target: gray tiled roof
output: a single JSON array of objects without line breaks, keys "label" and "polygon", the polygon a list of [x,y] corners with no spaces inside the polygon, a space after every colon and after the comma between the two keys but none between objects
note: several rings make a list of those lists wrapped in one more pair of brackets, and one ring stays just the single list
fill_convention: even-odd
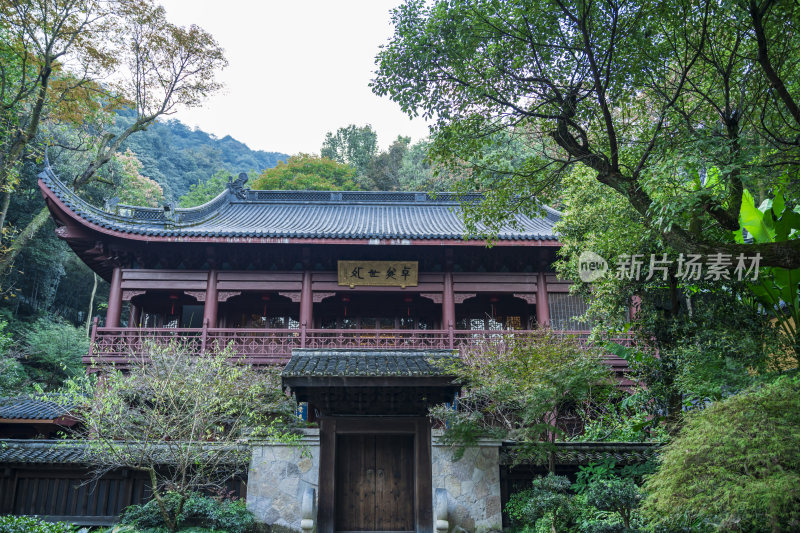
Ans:
[{"label": "gray tiled roof", "polygon": [[[72,440],[1,439],[0,444],[0,463],[68,463],[77,464],[87,462],[92,451],[87,441]],[[174,456],[168,445],[159,443],[155,444],[151,443],[148,454],[158,462],[167,463],[171,461]],[[208,443],[202,446],[209,448],[220,447],[232,450],[237,450],[246,456],[251,452],[250,447],[243,443],[235,445]],[[224,463],[234,463],[238,459],[233,454],[222,458]]]},{"label": "gray tiled roof", "polygon": [[27,397],[6,397],[0,399],[0,419],[24,419],[53,420],[68,414],[68,408],[58,402]]},{"label": "gray tiled roof", "polygon": [[[290,360],[281,374],[283,378],[292,377],[431,377],[449,375],[446,368],[458,359],[452,350],[391,350],[383,351],[371,349],[367,350],[338,350],[294,349]],[[437,365],[436,361],[442,361],[442,366]]]},{"label": "gray tiled roof", "polygon": [[[480,201],[480,196],[459,197],[451,193],[443,193],[434,197],[422,192],[302,191],[253,191],[243,187],[244,179],[230,183],[228,189],[209,203],[190,209],[149,208],[115,205],[112,213],[88,204],[60,181],[48,164],[39,176],[44,186],[80,217],[99,226],[124,233],[158,237],[240,237],[269,238],[372,239],[432,239],[462,240],[468,231],[460,216],[459,201]],[[544,207],[544,217],[517,216],[515,225],[502,228],[497,237],[501,240],[556,240],[552,225],[561,217],[557,211]]]},{"label": "gray tiled roof", "polygon": [[[584,465],[611,460],[620,465],[642,463],[656,456],[663,444],[652,442],[555,442],[555,460],[557,465]],[[504,443],[501,451],[500,460],[501,464],[510,465],[516,463],[513,454],[515,443]],[[546,454],[543,453],[540,457],[522,462],[541,466],[547,464]]]},{"label": "gray tiled roof", "polygon": [[86,450],[85,446],[78,442],[70,441],[44,440],[22,440],[9,439],[0,441],[0,463],[71,463],[75,464],[84,462]]}]

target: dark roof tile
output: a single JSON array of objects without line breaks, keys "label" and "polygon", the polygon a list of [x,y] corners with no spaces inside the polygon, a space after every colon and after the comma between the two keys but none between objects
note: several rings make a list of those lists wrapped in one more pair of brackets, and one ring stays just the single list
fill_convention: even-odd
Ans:
[{"label": "dark roof tile", "polygon": [[[255,191],[233,187],[205,205],[188,209],[166,209],[129,206],[117,206],[116,213],[107,212],[87,203],[59,180],[48,164],[39,177],[45,186],[81,218],[105,228],[129,234],[165,236],[254,237],[344,239],[435,239],[460,240],[468,233],[460,215],[460,201],[480,201],[479,194],[460,198],[452,193],[442,193],[433,198],[429,193],[408,192],[318,191]],[[516,224],[503,227],[497,236],[498,240],[556,240],[552,226],[560,217],[560,212],[544,207],[545,217],[516,216]],[[486,228],[478,227],[478,237]]]},{"label": "dark roof tile", "polygon": [[63,416],[67,415],[69,411],[68,407],[57,401],[40,399],[28,397],[6,397],[0,399],[0,419],[20,419],[53,420]]},{"label": "dark roof tile", "polygon": [[[346,349],[340,350],[294,349],[290,360],[281,374],[283,378],[290,377],[429,377],[449,375],[446,368],[459,359],[452,350],[360,350]],[[442,366],[435,364],[439,361],[443,362]]]}]

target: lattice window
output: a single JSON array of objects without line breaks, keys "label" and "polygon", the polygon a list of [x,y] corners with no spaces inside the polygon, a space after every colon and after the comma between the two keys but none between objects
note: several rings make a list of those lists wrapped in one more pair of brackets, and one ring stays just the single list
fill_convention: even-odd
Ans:
[{"label": "lattice window", "polygon": [[342,200],[348,202],[365,202],[384,201],[407,202],[414,202],[416,197],[414,193],[388,193],[384,194],[365,192],[342,192]]},{"label": "lattice window", "polygon": [[251,194],[255,194],[255,199],[260,201],[271,200],[296,201],[327,201],[331,200],[331,192],[306,192],[304,191],[292,192],[259,191],[251,191]]},{"label": "lattice window", "polygon": [[586,311],[588,307],[584,300],[581,296],[564,293],[548,293],[551,327],[555,330],[566,330],[570,331],[591,329],[592,324],[586,321],[579,321],[575,318],[582,316]]}]

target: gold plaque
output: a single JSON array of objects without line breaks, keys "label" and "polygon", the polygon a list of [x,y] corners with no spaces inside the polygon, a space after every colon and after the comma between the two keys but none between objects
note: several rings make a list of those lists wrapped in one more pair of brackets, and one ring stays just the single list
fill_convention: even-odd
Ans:
[{"label": "gold plaque", "polygon": [[363,261],[341,260],[338,263],[338,284],[352,288],[356,286],[399,286],[403,288],[418,285],[418,261],[401,262],[397,261]]}]

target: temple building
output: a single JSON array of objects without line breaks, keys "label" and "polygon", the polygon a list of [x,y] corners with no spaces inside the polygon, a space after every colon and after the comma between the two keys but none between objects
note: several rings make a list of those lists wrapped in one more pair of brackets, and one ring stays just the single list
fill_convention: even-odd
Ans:
[{"label": "temple building", "polygon": [[[457,527],[483,531],[501,528],[500,443],[486,441],[455,464],[432,436],[427,410],[431,404],[453,400],[458,388],[432,361],[456,357],[458,351],[499,334],[521,335],[544,326],[585,336],[585,328],[572,318],[584,312],[584,304],[551,269],[560,244],[552,229],[560,213],[547,207],[540,218],[521,216],[498,233],[491,248],[478,236],[470,236],[460,216],[460,203],[480,198],[416,192],[266,191],[246,189],[246,175],[228,183],[227,190],[205,205],[186,209],[116,205],[107,211],[90,205],[75,194],[47,166],[38,183],[57,227],[56,231],[89,267],[111,283],[105,323],[94,322],[86,365],[125,364],[146,337],[191,339],[198,352],[228,344],[253,365],[282,365],[283,385],[307,405],[320,430],[306,435],[311,458],[268,444],[254,448],[247,490],[248,505],[264,521],[296,529],[321,531],[430,531]],[[620,360],[609,360],[619,370]]]}]

